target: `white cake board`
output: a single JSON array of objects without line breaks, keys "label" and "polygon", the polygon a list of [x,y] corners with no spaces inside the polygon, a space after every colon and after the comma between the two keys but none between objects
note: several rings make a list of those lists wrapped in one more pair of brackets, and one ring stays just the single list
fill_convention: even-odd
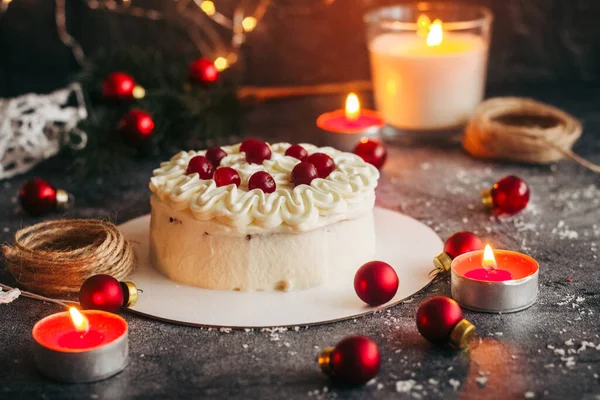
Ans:
[{"label": "white cake board", "polygon": [[399,290],[391,301],[379,307],[368,307],[356,295],[353,285],[354,272],[350,273],[345,281],[333,282],[323,286],[306,290],[287,292],[244,292],[208,290],[180,284],[169,280],[152,267],[149,261],[149,232],[150,216],[146,215],[122,224],[119,229],[133,242],[138,257],[137,270],[128,278],[143,290],[136,305],[130,310],[143,315],[165,321],[188,325],[233,328],[257,328],[316,325],[360,317],[392,306],[413,295],[429,284],[432,279],[428,274],[433,268],[432,258],[442,250],[443,244],[435,232],[421,222],[399,213],[376,207],[374,211],[377,242],[375,259],[385,261],[395,268],[400,280]]}]

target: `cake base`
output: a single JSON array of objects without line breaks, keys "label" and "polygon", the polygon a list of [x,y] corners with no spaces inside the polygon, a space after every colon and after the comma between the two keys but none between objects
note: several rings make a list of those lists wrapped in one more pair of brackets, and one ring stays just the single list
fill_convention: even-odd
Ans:
[{"label": "cake base", "polygon": [[413,295],[429,284],[433,278],[428,275],[432,268],[432,258],[442,250],[443,242],[429,227],[409,217],[393,211],[375,208],[374,217],[377,244],[374,259],[386,261],[395,268],[400,280],[398,292],[390,302],[378,307],[367,307],[355,294],[353,284],[354,271],[347,271],[348,275],[340,279],[312,289],[288,292],[243,292],[208,290],[171,281],[150,265],[149,256],[149,215],[132,220],[120,226],[124,234],[131,239],[138,258],[137,268],[128,279],[144,290],[135,306],[130,309],[134,313],[169,322],[187,325],[223,328],[262,328],[284,326],[292,327],[321,324],[359,317],[390,307]]},{"label": "cake base", "polygon": [[329,281],[335,281],[348,273],[353,273],[364,263],[373,259],[375,251],[375,233],[372,213],[356,219],[343,221],[304,233],[266,233],[237,236],[218,232],[222,225],[211,221],[198,221],[184,212],[174,211],[152,195],[152,207],[150,237],[150,258],[153,265],[168,278],[174,281],[207,289],[235,291],[282,291],[301,290],[321,285]]}]

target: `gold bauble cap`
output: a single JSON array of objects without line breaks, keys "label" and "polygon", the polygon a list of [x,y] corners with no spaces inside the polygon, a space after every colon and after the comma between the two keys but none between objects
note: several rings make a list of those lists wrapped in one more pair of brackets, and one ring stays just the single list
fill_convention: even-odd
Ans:
[{"label": "gold bauble cap", "polygon": [[331,376],[332,372],[331,365],[331,357],[334,350],[334,347],[328,347],[324,349],[323,349],[319,356],[318,357],[318,365],[319,365],[321,369],[326,375]]},{"label": "gold bauble cap", "polygon": [[134,283],[129,281],[121,282],[120,283],[122,287],[124,296],[124,302],[123,307],[129,307],[135,305],[138,299],[139,291],[137,287]]},{"label": "gold bauble cap", "polygon": [[59,210],[63,210],[70,206],[72,202],[72,196],[66,191],[62,189],[57,189],[55,195],[55,199],[56,209]]},{"label": "gold bauble cap", "polygon": [[488,188],[489,189],[484,189],[481,196],[482,202],[485,207],[489,209],[493,209],[494,207],[493,199],[492,194],[492,189]]},{"label": "gold bauble cap", "polygon": [[430,273],[437,275],[437,274],[446,272],[450,270],[452,259],[447,253],[443,252],[433,258],[433,263],[435,267],[435,269]]},{"label": "gold bauble cap", "polygon": [[466,319],[461,319],[453,329],[450,336],[450,344],[454,347],[459,349],[463,349],[467,347],[470,340],[475,336],[476,332],[475,326]]},{"label": "gold bauble cap", "polygon": [[139,85],[135,85],[133,90],[132,92],[132,96],[136,99],[140,99],[144,97],[146,93],[144,87],[143,87]]}]

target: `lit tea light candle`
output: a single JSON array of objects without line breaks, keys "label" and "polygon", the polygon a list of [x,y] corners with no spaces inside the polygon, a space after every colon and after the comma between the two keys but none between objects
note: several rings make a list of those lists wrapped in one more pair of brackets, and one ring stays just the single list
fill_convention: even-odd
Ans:
[{"label": "lit tea light candle", "polygon": [[442,4],[413,5],[409,4],[378,9],[368,13],[365,17],[376,107],[388,124],[397,128],[411,130],[443,130],[456,128],[465,124],[483,98],[487,65],[489,41],[489,29],[492,17],[488,10],[461,4],[446,3]]},{"label": "lit tea light candle", "polygon": [[352,151],[357,143],[364,137],[376,136],[380,127],[384,125],[384,121],[376,111],[361,109],[360,102],[355,93],[351,93],[347,96],[345,109],[341,109],[320,115],[316,122],[318,127],[326,131],[326,135],[325,143],[329,145],[344,151]]},{"label": "lit tea light candle", "polygon": [[493,250],[488,244],[483,251],[476,251],[463,254],[453,260],[451,266],[451,287],[452,297],[464,307],[478,311],[504,313],[519,311],[529,307],[536,301],[538,291],[539,267],[537,261],[527,255],[516,252],[504,250]]},{"label": "lit tea light candle", "polygon": [[123,370],[126,365],[128,354],[128,326],[125,320],[118,315],[102,311],[90,310],[81,312],[75,308],[70,308],[69,312],[64,312],[51,315],[37,322],[34,327],[32,333],[34,340],[34,357],[36,366],[42,374],[56,380],[67,382],[91,382],[105,379]]}]

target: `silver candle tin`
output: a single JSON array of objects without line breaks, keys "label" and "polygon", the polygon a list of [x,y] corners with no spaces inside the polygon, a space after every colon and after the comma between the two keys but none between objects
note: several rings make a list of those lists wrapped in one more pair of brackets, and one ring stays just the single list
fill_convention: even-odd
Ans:
[{"label": "silver candle tin", "polygon": [[[70,383],[80,383],[93,382],[106,379],[120,372],[126,367],[128,358],[128,327],[125,332],[112,342],[90,350],[59,351],[45,347],[34,339],[34,347],[33,351],[35,364],[38,370],[44,375],[55,380]],[[41,320],[36,324],[42,324],[45,319],[54,317],[52,315]]]},{"label": "silver candle tin", "polygon": [[451,296],[463,307],[475,311],[491,313],[510,313],[520,311],[528,308],[536,302],[538,291],[539,265],[533,258],[519,253],[503,250],[494,250],[495,256],[504,253],[514,253],[527,258],[535,264],[535,270],[532,274],[520,279],[497,282],[480,281],[465,277],[457,272],[454,268],[466,258],[476,253],[484,253],[482,251],[466,253],[455,258],[451,265]]}]

